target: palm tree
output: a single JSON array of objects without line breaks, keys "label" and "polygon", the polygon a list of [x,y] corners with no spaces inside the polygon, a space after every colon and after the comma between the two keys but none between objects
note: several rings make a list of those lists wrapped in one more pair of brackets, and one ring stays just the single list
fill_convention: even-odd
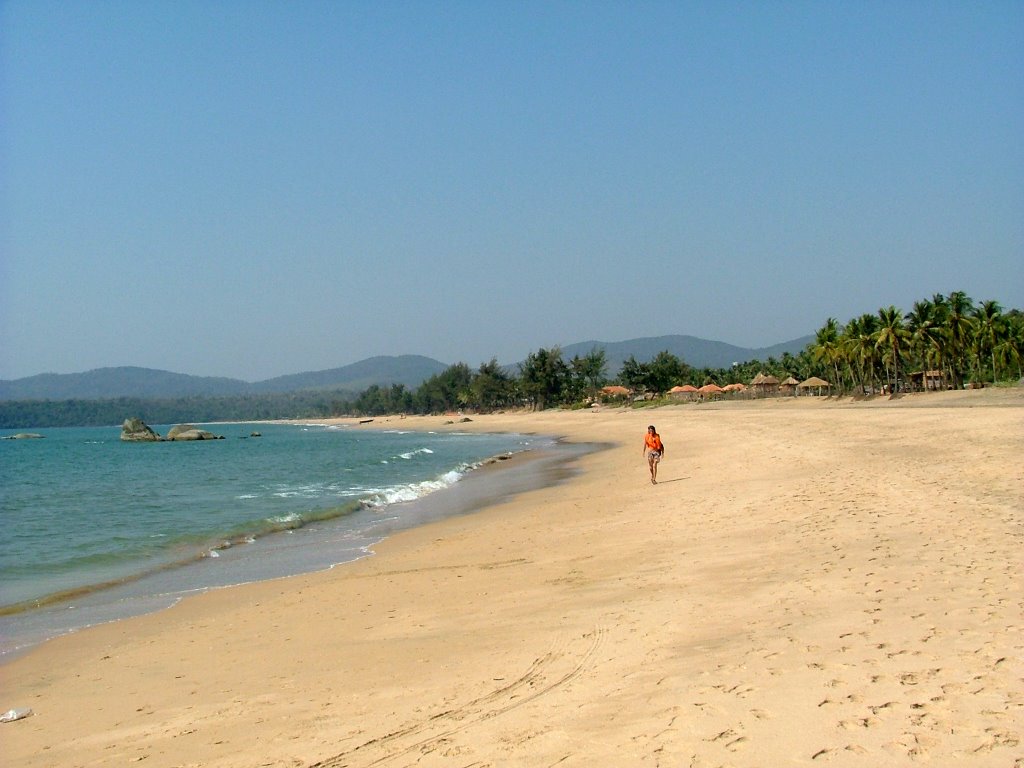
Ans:
[{"label": "palm tree", "polygon": [[973,307],[973,301],[962,291],[957,291],[950,294],[947,300],[946,330],[948,345],[948,359],[950,363],[953,382],[956,388],[962,388],[966,353],[970,343],[973,332],[973,325],[970,313]]},{"label": "palm tree", "polygon": [[835,318],[829,317],[823,327],[816,332],[815,341],[811,348],[814,359],[824,365],[831,367],[834,373],[837,390],[841,389],[841,379],[839,371],[839,362],[842,356],[839,341],[840,333],[838,323]]},{"label": "palm tree", "polygon": [[899,391],[900,371],[900,363],[903,349],[908,345],[910,334],[904,326],[902,311],[891,305],[887,308],[879,308],[878,313],[879,322],[875,344],[876,348],[881,352],[888,352],[889,356],[885,364],[887,373],[891,373],[889,393],[894,394]]},{"label": "palm tree", "polygon": [[[907,327],[910,333],[910,341],[911,349],[917,356],[926,370],[943,368],[944,337],[940,317],[940,305],[933,300],[923,300],[914,303],[912,311],[906,317]],[[943,298],[939,297],[943,303]]]},{"label": "palm tree", "polygon": [[844,329],[841,342],[843,352],[851,371],[862,390],[874,392],[876,375],[877,357],[874,335],[877,330],[877,317],[872,314],[865,314],[850,321]]},{"label": "palm tree", "polygon": [[816,365],[814,358],[809,348],[805,348],[795,356],[797,376],[801,381],[805,380],[818,373],[820,366]]},{"label": "palm tree", "polygon": [[857,369],[854,363],[854,339],[858,332],[858,321],[852,318],[841,330],[837,344],[839,357],[850,377],[851,385],[858,384],[862,387],[863,383],[857,373]]},{"label": "palm tree", "polygon": [[1002,309],[998,302],[991,300],[982,302],[980,306],[974,309],[972,315],[974,320],[978,370],[980,376],[981,364],[981,358],[987,353],[990,358],[993,384],[997,378],[996,355],[995,349],[1003,333],[1004,322],[1002,315]]},{"label": "palm tree", "polygon": [[1008,370],[1016,365],[1017,371],[1017,380],[1024,378],[1024,352],[1024,316],[1015,310],[1006,315],[1003,327],[1003,332],[993,349],[993,355],[1004,364]]}]

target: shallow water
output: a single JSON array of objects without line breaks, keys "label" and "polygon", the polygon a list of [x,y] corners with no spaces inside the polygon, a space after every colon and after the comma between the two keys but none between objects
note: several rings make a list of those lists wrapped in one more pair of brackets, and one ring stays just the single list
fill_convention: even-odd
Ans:
[{"label": "shallow water", "polygon": [[[319,426],[231,424],[206,427],[228,439],[194,443],[124,444],[117,428],[46,430],[44,440],[0,441],[0,521],[0,600],[8,614],[0,617],[0,658],[6,659],[40,640],[85,626],[163,608],[198,590],[324,569],[365,556],[372,545],[394,531],[475,509],[498,497],[557,481],[567,461],[587,448],[558,446],[548,437],[359,430]],[[520,464],[512,471],[470,471],[489,456],[531,449],[540,460]]]}]

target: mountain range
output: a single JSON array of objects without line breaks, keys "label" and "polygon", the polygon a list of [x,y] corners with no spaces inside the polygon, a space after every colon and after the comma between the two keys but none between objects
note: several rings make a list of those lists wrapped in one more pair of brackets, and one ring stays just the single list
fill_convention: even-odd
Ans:
[{"label": "mountain range", "polygon": [[631,357],[640,362],[647,362],[664,350],[676,356],[693,368],[729,368],[732,364],[756,360],[766,361],[769,357],[780,358],[787,352],[796,356],[815,340],[813,335],[803,337],[764,348],[744,348],[717,341],[713,341],[686,335],[669,335],[665,336],[640,338],[618,342],[586,341],[562,347],[563,358],[569,360],[578,354],[581,358],[596,348],[605,350],[608,375],[616,376],[627,358]]},{"label": "mountain range", "polygon": [[[27,400],[87,400],[123,397],[158,398],[220,396],[294,392],[308,390],[342,390],[357,393],[374,384],[385,386],[402,384],[410,388],[418,387],[424,380],[446,369],[448,365],[423,355],[375,356],[339,368],[286,375],[256,382],[222,377],[203,377],[139,367],[112,367],[71,374],[43,374],[12,380],[0,380],[0,401]],[[779,358],[786,352],[797,355],[814,339],[810,336],[759,349],[745,348],[685,335],[670,335],[617,342],[587,341],[562,347],[563,358],[568,360],[577,355],[582,357],[597,348],[605,351],[608,375],[615,376],[629,356],[644,363],[666,349],[695,368],[725,368],[736,362]]]}]

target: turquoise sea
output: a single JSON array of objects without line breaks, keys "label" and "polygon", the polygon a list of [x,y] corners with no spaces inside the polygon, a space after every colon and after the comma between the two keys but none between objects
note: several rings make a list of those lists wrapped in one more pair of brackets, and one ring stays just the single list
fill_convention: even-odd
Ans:
[{"label": "turquoise sea", "polygon": [[[44,439],[0,440],[0,659],[49,637],[85,626],[166,607],[190,592],[322,569],[366,555],[370,546],[394,531],[477,507],[493,497],[552,481],[535,472],[470,472],[490,457],[531,449],[550,456],[562,450],[549,438],[502,434],[430,433],[307,424],[221,424],[203,426],[225,440],[175,443],[123,443],[119,427],[38,430]],[[487,485],[465,483],[464,478],[491,475]],[[164,435],[168,425],[153,426]]]}]

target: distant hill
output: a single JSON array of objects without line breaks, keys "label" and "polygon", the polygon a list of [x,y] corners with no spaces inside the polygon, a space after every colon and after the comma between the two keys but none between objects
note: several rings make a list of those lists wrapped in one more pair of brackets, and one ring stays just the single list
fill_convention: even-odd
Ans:
[{"label": "distant hill", "polygon": [[409,355],[394,357],[375,357],[334,369],[283,376],[254,383],[228,378],[200,377],[159,370],[134,367],[103,368],[77,374],[43,374],[15,380],[0,380],[0,401],[21,400],[88,400],[127,397],[155,399],[196,396],[211,397],[303,391],[325,389],[361,392],[372,384],[387,385],[398,383],[414,388],[427,378],[446,369],[445,364],[427,357]]},{"label": "distant hill", "polygon": [[734,363],[755,360],[765,361],[770,357],[781,358],[786,351],[795,356],[805,349],[807,345],[814,341],[814,336],[807,336],[764,348],[743,348],[725,343],[684,335],[671,335],[658,337],[641,338],[618,342],[587,341],[562,347],[563,359],[569,360],[578,355],[582,358],[596,348],[605,350],[608,376],[617,375],[626,359],[632,356],[639,362],[648,362],[660,352],[667,351],[681,359],[692,368],[728,368]]},{"label": "distant hill", "polygon": [[160,370],[135,367],[108,367],[75,374],[56,374],[48,373],[15,380],[0,380],[0,400],[36,400],[101,399],[126,396],[133,397],[160,398],[192,396],[218,396],[244,393],[250,385],[246,382],[230,378],[200,377]]},{"label": "distant hill", "polygon": [[252,391],[260,393],[277,393],[316,389],[343,389],[355,392],[361,392],[375,384],[382,386],[396,384],[402,384],[409,388],[418,387],[424,380],[445,370],[449,366],[434,359],[416,355],[406,355],[397,357],[379,356],[370,358],[339,368],[281,376],[252,384]]},{"label": "distant hill", "polygon": [[[93,400],[125,397],[151,399],[187,397],[218,397],[244,395],[261,395],[318,390],[343,390],[358,394],[372,385],[402,384],[411,389],[418,387],[424,380],[445,370],[448,365],[423,355],[372,357],[340,368],[287,375],[252,383],[237,379],[218,377],[200,377],[160,370],[135,367],[113,367],[72,374],[43,374],[15,380],[0,380],[0,401],[47,400]],[[685,335],[672,335],[615,342],[587,341],[562,347],[564,359],[585,355],[595,348],[604,349],[607,362],[606,373],[612,377],[617,375],[626,359],[632,356],[640,362],[646,362],[666,349],[694,368],[726,368],[737,362],[781,357],[786,351],[797,356],[813,339],[812,335],[764,348],[751,349]],[[508,365],[508,369],[517,371],[517,365]]]}]

